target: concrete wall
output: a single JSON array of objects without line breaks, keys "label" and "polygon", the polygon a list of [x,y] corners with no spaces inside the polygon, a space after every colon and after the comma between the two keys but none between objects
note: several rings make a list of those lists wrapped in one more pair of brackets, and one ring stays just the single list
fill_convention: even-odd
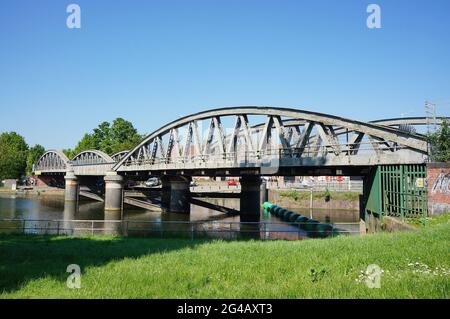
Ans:
[{"label": "concrete wall", "polygon": [[428,207],[429,215],[438,215],[446,212],[450,212],[450,163],[429,163],[427,166],[427,176],[428,198]]},{"label": "concrete wall", "polygon": [[2,186],[3,186],[7,189],[13,189],[13,187],[17,187],[18,181],[19,180],[12,179],[8,179],[3,181]]},{"label": "concrete wall", "polygon": [[373,215],[369,215],[366,221],[361,223],[361,233],[364,233],[363,227],[367,228],[366,229],[367,233],[391,232],[406,231],[413,231],[418,230],[412,226],[401,221],[399,218],[387,216],[383,216],[381,222],[378,217]]},{"label": "concrete wall", "polygon": [[[336,200],[332,199],[328,202],[323,199],[317,200],[316,198],[313,202],[313,209],[333,209],[354,210],[359,211],[360,207],[359,201],[340,200]],[[270,202],[282,207],[299,208],[310,208],[310,200],[295,200],[291,198],[281,196],[279,191],[270,189],[269,192],[269,202]]]}]

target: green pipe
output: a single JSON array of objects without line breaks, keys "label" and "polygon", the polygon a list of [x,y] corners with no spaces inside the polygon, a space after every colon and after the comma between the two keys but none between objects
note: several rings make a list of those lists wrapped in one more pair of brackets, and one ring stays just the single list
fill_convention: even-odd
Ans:
[{"label": "green pipe", "polygon": [[285,221],[298,223],[298,227],[306,231],[310,237],[326,237],[332,235],[336,235],[337,233],[333,226],[330,224],[322,223],[318,221],[311,219],[294,212],[288,210],[279,206],[273,204],[269,202],[265,202],[263,205],[264,210],[271,214],[276,216]]}]

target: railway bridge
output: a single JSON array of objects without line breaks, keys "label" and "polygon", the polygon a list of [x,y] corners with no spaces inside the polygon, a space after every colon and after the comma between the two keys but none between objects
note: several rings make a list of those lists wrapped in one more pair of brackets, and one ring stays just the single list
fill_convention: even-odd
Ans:
[{"label": "railway bridge", "polygon": [[[163,126],[147,136],[133,149],[110,156],[98,150],[84,151],[70,160],[60,151],[48,150],[34,166],[35,174],[41,176],[59,175],[65,177],[66,200],[71,201],[77,200],[83,181],[95,179],[104,181],[104,192],[105,210],[121,210],[124,199],[123,192],[125,180],[144,180],[152,176],[159,176],[162,182],[161,205],[163,209],[173,212],[189,212],[191,178],[196,176],[225,177],[239,177],[241,185],[241,218],[259,215],[260,203],[261,176],[313,176],[328,175],[363,176],[365,180],[364,201],[364,211],[382,214],[386,209],[395,214],[404,212],[405,206],[414,201],[414,206],[405,210],[411,213],[420,213],[424,208],[423,203],[407,196],[410,190],[394,188],[402,181],[410,183],[426,178],[424,167],[428,157],[428,144],[425,136],[416,131],[416,126],[428,124],[426,118],[402,118],[363,122],[331,115],[290,108],[260,107],[245,106],[215,109],[185,116]],[[386,190],[388,185],[392,186],[390,193],[380,194],[380,187]],[[396,201],[397,194],[402,194],[402,203]],[[438,118],[439,124],[444,118]]]}]

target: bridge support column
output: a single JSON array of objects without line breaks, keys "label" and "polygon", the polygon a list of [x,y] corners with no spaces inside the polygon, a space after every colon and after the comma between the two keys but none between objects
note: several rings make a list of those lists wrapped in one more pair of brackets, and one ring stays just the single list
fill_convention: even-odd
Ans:
[{"label": "bridge support column", "polygon": [[262,179],[261,181],[260,194],[260,204],[261,206],[270,199],[269,198],[269,197],[267,185],[267,181]]},{"label": "bridge support column", "polygon": [[171,184],[169,178],[166,178],[165,177],[161,178],[162,189],[161,192],[161,207],[163,212],[167,212],[170,211],[171,188]]},{"label": "bridge support column", "polygon": [[249,175],[241,177],[240,181],[241,187],[240,206],[241,222],[257,222],[260,220],[261,194],[261,190],[262,180],[260,176]]},{"label": "bridge support column", "polygon": [[187,177],[172,176],[168,177],[163,177],[162,180],[162,195],[161,193],[162,208],[164,212],[185,213],[190,213],[190,184],[191,178]]},{"label": "bridge support column", "polygon": [[123,177],[114,172],[108,172],[104,178],[105,184],[105,211],[118,211],[122,209],[123,205],[123,188],[124,190],[123,181]]},{"label": "bridge support column", "polygon": [[74,173],[73,171],[69,171],[66,173],[65,180],[65,201],[71,201],[75,202],[78,201],[79,195],[79,182],[77,177]]}]

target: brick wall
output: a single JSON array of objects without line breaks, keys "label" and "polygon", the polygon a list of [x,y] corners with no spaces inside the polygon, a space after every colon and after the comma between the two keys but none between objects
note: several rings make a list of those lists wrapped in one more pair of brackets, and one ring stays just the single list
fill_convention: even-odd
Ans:
[{"label": "brick wall", "polygon": [[34,177],[36,184],[35,186],[43,187],[47,186],[50,187],[64,187],[64,177],[62,176],[41,176],[37,177]]},{"label": "brick wall", "polygon": [[435,214],[441,214],[446,212],[450,212],[450,163],[429,163],[427,166],[427,174],[428,178],[427,182],[428,188],[428,201],[429,215]]}]

